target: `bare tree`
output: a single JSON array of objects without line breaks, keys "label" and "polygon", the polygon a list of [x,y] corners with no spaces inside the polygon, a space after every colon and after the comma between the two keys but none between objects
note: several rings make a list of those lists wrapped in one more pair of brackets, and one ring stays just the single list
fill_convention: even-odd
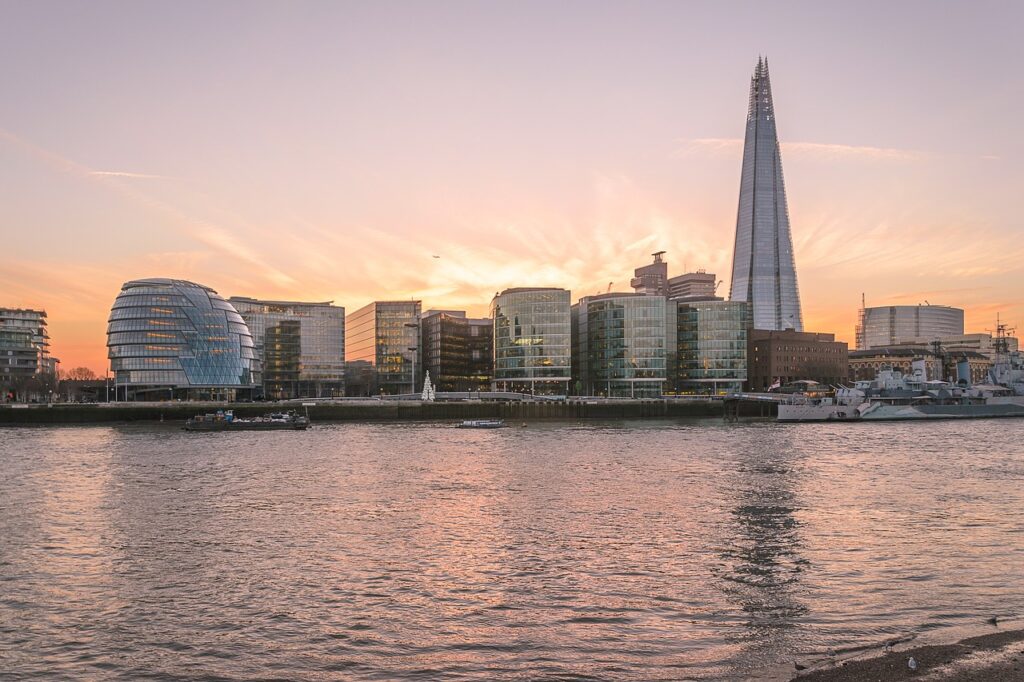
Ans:
[{"label": "bare tree", "polygon": [[76,367],[71,369],[61,371],[61,380],[93,380],[97,379],[97,374],[87,367]]}]

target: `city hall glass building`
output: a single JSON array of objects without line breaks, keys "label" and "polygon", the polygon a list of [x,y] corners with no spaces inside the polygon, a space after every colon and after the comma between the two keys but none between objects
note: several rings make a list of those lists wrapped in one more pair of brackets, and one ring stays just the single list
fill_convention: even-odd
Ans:
[{"label": "city hall glass building", "polygon": [[570,291],[558,288],[516,288],[505,290],[494,297],[491,304],[491,316],[494,326],[494,390],[520,392],[542,395],[568,395],[571,382],[571,328]]},{"label": "city hall glass building", "polygon": [[611,293],[581,299],[573,308],[573,372],[575,392],[581,395],[599,395],[608,397],[653,398],[661,396],[668,374],[668,337],[675,334],[668,320],[674,325],[675,302],[668,302],[664,296],[635,293]]},{"label": "city hall glass building", "polygon": [[330,302],[306,302],[261,300],[245,297],[230,297],[229,301],[243,318],[252,334],[258,358],[261,362],[264,397],[276,399],[339,397],[345,396],[345,309]]},{"label": "city hall glass building", "polygon": [[249,329],[234,307],[209,287],[187,281],[168,279],[144,279],[126,282],[115,300],[109,317],[107,343],[110,362],[118,398],[123,400],[196,399],[232,399],[252,396],[260,381],[260,368]]},{"label": "city hall glass building", "polygon": [[759,60],[751,81],[742,165],[739,201],[735,237],[730,300],[747,302],[751,307],[752,327],[766,330],[803,329],[801,306],[797,281],[788,209],[767,60]]}]

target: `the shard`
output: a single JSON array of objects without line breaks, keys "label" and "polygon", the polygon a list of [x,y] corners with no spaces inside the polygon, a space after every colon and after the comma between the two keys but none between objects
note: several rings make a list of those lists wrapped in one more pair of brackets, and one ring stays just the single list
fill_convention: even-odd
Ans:
[{"label": "the shard", "polygon": [[801,307],[795,269],[790,225],[767,60],[759,59],[751,81],[734,249],[730,300],[749,302],[753,328],[766,330],[803,329]]}]

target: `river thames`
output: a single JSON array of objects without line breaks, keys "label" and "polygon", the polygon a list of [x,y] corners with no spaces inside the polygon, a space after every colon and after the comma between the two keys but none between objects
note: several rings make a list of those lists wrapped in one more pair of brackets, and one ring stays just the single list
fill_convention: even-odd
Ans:
[{"label": "river thames", "polygon": [[780,665],[939,629],[1024,613],[1024,420],[914,423],[786,425],[708,421],[545,423],[483,432],[425,423],[315,425],[309,432],[189,434],[172,425],[0,429],[0,671],[14,677],[197,679],[744,679]]}]

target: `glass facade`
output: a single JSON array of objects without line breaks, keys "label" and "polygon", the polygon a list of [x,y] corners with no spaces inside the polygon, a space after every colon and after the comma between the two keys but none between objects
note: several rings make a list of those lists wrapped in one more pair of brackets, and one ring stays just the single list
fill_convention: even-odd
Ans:
[{"label": "glass facade", "polygon": [[424,370],[429,372],[436,391],[451,392],[490,390],[493,337],[493,326],[490,319],[467,318],[464,311],[429,310],[424,313],[421,320],[421,344]]},{"label": "glass facade", "polygon": [[939,305],[915,305],[911,306],[888,306],[863,308],[860,312],[859,320],[856,330],[856,345],[858,349],[868,349],[924,340],[925,342],[964,334],[964,309]]},{"label": "glass facade", "polygon": [[233,306],[210,288],[186,281],[166,279],[147,279],[125,282],[113,305],[108,324],[108,355],[119,397],[123,399],[205,398],[234,399],[240,390],[248,397],[259,382],[260,367],[248,327]]},{"label": "glass facade", "polygon": [[608,397],[653,398],[662,394],[667,375],[669,350],[667,340],[671,331],[667,326],[669,305],[675,308],[675,303],[668,304],[664,296],[634,294],[608,294],[582,298],[573,308],[573,375],[575,393],[582,395],[598,395]]},{"label": "glass facade", "polygon": [[742,390],[747,374],[748,304],[741,301],[704,301],[700,302],[678,302],[676,314],[676,349],[675,390],[681,394],[719,394]]},{"label": "glass facade", "polygon": [[354,383],[346,389],[349,395],[363,395],[415,393],[422,375],[422,362],[419,357],[419,324],[421,309],[421,301],[381,301],[371,303],[348,315],[345,322],[345,361],[361,369],[348,375]]},{"label": "glass facade", "polygon": [[266,397],[280,399],[311,397],[336,397],[345,395],[345,309],[328,302],[267,301],[243,297],[233,297],[228,300],[248,324],[263,368],[263,389]]},{"label": "glass facade", "polygon": [[776,330],[791,329],[803,331],[802,315],[796,275],[790,224],[767,61],[759,60],[751,82],[742,166],[739,202],[735,238],[730,300],[747,302],[751,305],[752,325],[756,329]]},{"label": "glass facade", "polygon": [[494,326],[494,390],[548,395],[568,395],[571,382],[571,329],[570,292],[564,289],[550,288],[519,288],[504,290],[491,301],[491,316]]}]

